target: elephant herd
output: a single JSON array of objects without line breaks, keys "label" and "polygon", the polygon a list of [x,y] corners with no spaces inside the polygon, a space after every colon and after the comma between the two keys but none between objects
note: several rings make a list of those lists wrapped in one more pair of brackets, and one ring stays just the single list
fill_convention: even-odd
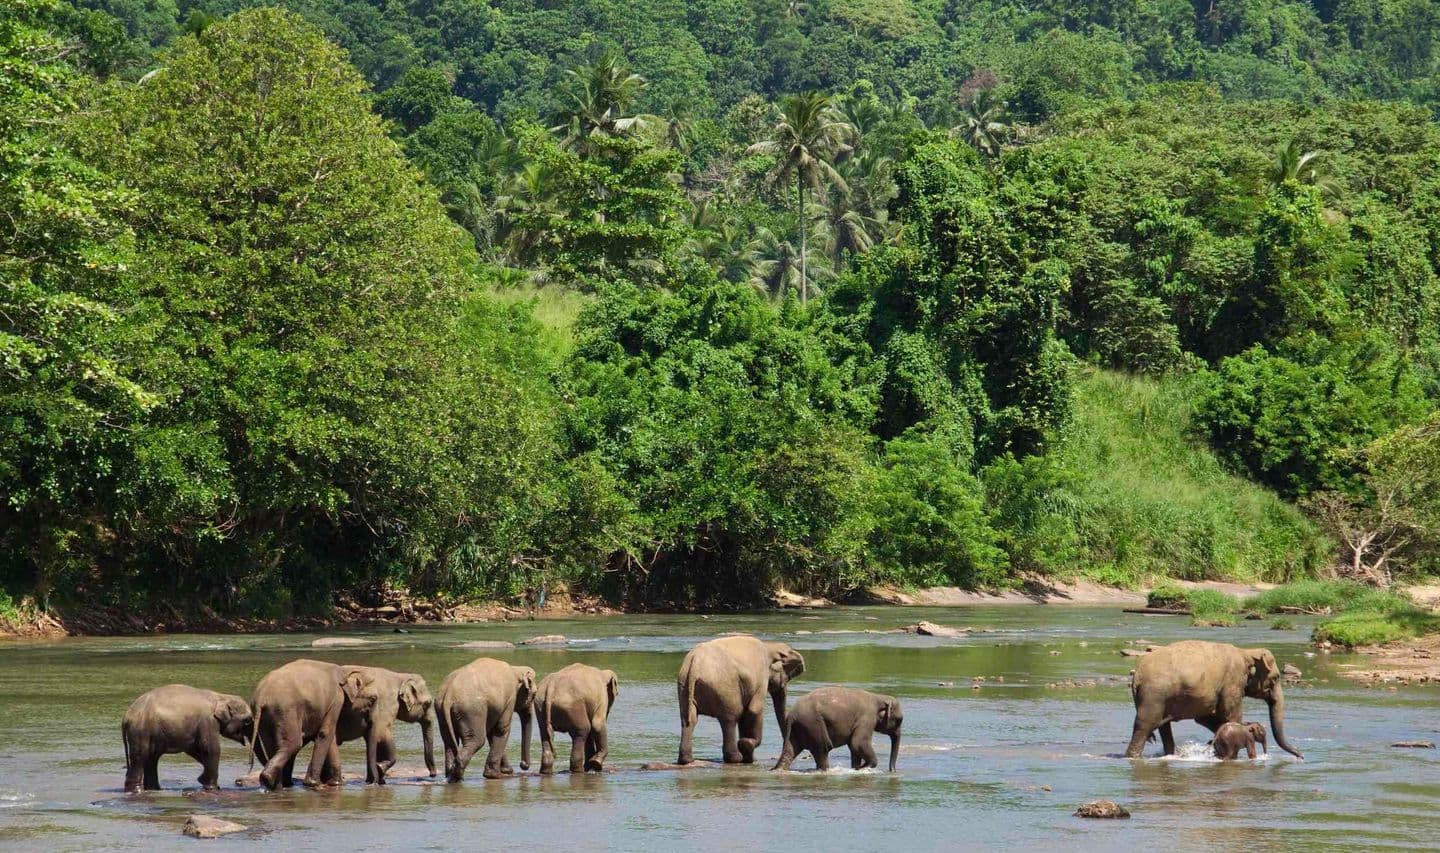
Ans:
[{"label": "elephant herd", "polygon": [[[396,757],[393,726],[398,721],[421,725],[427,772],[435,777],[432,725],[439,725],[447,781],[460,783],[474,754],[488,747],[483,776],[496,779],[514,772],[505,757],[513,716],[521,717],[521,770],[530,768],[532,725],[538,723],[542,749],[540,773],[553,773],[555,732],[571,736],[570,772],[602,771],[608,753],[607,720],[620,691],[616,673],[576,662],[537,681],[534,669],[482,657],[448,674],[434,696],[421,675],[302,659],[285,664],[262,677],[250,699],[178,684],[153,689],[133,701],[122,722],[127,792],[159,789],[158,760],[164,754],[185,753],[202,765],[201,786],[217,789],[221,737],[244,744],[262,765],[258,780],[269,790],[292,786],[295,757],[307,743],[315,746],[302,781],[308,788],[341,784],[340,744],[363,738],[366,750],[366,782],[382,784]],[[871,739],[876,732],[890,737],[888,771],[895,772],[904,714],[896,698],[845,687],[820,687],[786,710],[788,683],[806,670],[803,656],[788,645],[743,635],[730,635],[698,644],[684,658],[676,678],[681,728],[678,765],[693,763],[693,734],[699,715],[714,717],[721,725],[725,763],[752,763],[761,740],[765,696],[769,695],[784,739],[775,770],[787,770],[800,753],[810,751],[819,770],[827,769],[830,750],[847,745],[854,769],[879,767]],[[1136,719],[1126,757],[1139,758],[1144,745],[1158,730],[1167,755],[1175,753],[1171,722],[1192,719],[1216,733],[1215,753],[1228,758],[1266,743],[1264,726],[1241,721],[1242,697],[1265,699],[1276,745],[1302,758],[1285,737],[1280,669],[1270,651],[1188,640],[1154,650],[1142,659],[1131,677]]]}]

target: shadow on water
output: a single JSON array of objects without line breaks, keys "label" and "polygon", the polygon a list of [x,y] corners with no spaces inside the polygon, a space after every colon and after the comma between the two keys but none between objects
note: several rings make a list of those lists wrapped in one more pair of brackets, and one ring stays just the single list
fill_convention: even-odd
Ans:
[{"label": "shadow on water", "polygon": [[[1434,804],[1440,800],[1440,759],[1434,750],[1390,750],[1392,740],[1435,736],[1435,686],[1381,692],[1356,688],[1337,676],[1347,658],[1306,658],[1308,622],[1281,633],[1251,623],[1224,630],[1195,629],[1178,620],[1127,616],[1110,607],[976,607],[945,610],[865,608],[712,617],[650,616],[417,628],[410,633],[350,632],[366,645],[314,649],[315,635],[90,639],[0,646],[0,848],[73,850],[162,849],[180,844],[184,817],[202,811],[252,827],[245,836],[294,849],[511,846],[522,832],[527,848],[558,851],[580,845],[646,851],[749,848],[799,851],[890,847],[901,837],[908,849],[1125,849],[1141,833],[1162,833],[1168,850],[1338,850],[1433,847]],[[246,695],[268,669],[300,656],[420,672],[437,688],[444,674],[481,654],[548,672],[578,660],[616,670],[622,691],[611,718],[609,774],[536,774],[444,785],[420,776],[418,728],[398,729],[401,764],[393,784],[316,791],[196,790],[197,766],[181,755],[161,760],[162,792],[124,795],[118,721],[135,694],[175,680]],[[850,684],[899,695],[907,711],[899,773],[851,772],[844,747],[830,755],[838,770],[816,773],[808,755],[789,773],[770,773],[781,740],[769,708],[756,766],[639,770],[641,764],[675,760],[678,723],[674,677],[684,651],[701,639],[736,629],[789,641],[806,655],[807,671],[790,698],[825,684]],[[1124,646],[1199,637],[1267,647],[1305,670],[1306,681],[1288,692],[1288,728],[1308,757],[1302,764],[1277,751],[1261,761],[1215,762],[1201,746],[1208,733],[1192,723],[1177,723],[1176,736],[1189,752],[1180,759],[1122,759],[1132,712],[1126,679],[1134,661],[1118,655]],[[544,632],[589,641],[560,647],[475,652],[458,646],[478,640],[517,642]],[[978,629],[967,637],[951,640],[883,632],[922,619]],[[1070,816],[1079,803],[1102,797],[1125,803],[1131,821],[1084,821]],[[697,754],[718,759],[719,726],[703,717],[697,730]],[[243,748],[226,743],[221,778],[232,780],[244,772]],[[363,749],[358,742],[341,750],[350,773],[362,769]],[[510,742],[511,762],[518,762],[518,725]],[[1246,713],[1264,720],[1264,705],[1252,702]]]}]

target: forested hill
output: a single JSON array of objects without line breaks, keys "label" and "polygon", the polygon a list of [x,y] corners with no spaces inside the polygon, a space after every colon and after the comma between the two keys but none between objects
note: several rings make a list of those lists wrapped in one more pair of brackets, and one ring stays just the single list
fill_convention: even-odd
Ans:
[{"label": "forested hill", "polygon": [[217,0],[11,0],[0,25],[0,617],[17,608],[189,608],[278,617],[411,591],[430,596],[515,596],[527,588],[565,585],[634,605],[710,607],[758,603],[778,586],[836,595],[874,583],[1002,585],[1036,574],[1134,584],[1159,577],[1285,579],[1333,571],[1373,583],[1440,569],[1440,58],[1440,9],[1424,0],[1015,2],[720,0],[713,2],[294,2],[279,10]]}]

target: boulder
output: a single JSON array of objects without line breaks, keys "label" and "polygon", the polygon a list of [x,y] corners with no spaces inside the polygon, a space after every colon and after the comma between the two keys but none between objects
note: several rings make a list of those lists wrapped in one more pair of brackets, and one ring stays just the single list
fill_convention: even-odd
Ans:
[{"label": "boulder", "polygon": [[1391,744],[1391,748],[1406,748],[1435,749],[1436,745],[1433,741],[1425,740],[1409,740],[1407,741],[1399,741]]},{"label": "boulder", "polygon": [[313,648],[344,647],[350,647],[368,645],[375,641],[357,637],[323,637],[314,640],[311,644]]},{"label": "boulder", "polygon": [[970,633],[972,629],[968,628],[955,628],[941,625],[927,621],[922,621],[904,629],[908,632],[923,636],[946,637],[963,637]]},{"label": "boulder", "polygon": [[187,819],[182,829],[183,834],[200,839],[213,839],[225,835],[248,830],[246,826],[236,823],[204,815],[191,815]]},{"label": "boulder", "polygon": [[500,650],[513,649],[515,644],[507,641],[489,640],[481,640],[479,641],[473,641],[462,644],[456,647],[461,649],[484,650]]},{"label": "boulder", "polygon": [[524,640],[519,644],[528,646],[541,645],[564,645],[568,643],[567,637],[561,635],[541,635]]},{"label": "boulder", "polygon": [[1302,673],[1300,669],[1292,664],[1283,664],[1282,673],[1285,678],[1291,680],[1297,680],[1302,677]]},{"label": "boulder", "polygon": [[1085,818],[1106,819],[1125,819],[1131,816],[1128,810],[1111,800],[1098,800],[1083,804],[1074,812],[1074,816]]}]

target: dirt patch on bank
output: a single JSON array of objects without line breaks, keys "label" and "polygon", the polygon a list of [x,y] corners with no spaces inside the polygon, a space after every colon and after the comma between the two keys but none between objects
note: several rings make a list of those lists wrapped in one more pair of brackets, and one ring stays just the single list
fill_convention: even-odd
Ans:
[{"label": "dirt patch on bank", "polygon": [[1432,635],[1415,640],[1400,641],[1382,646],[1357,648],[1357,652],[1369,658],[1364,666],[1353,667],[1342,665],[1342,673],[1344,677],[1367,683],[1392,684],[1403,686],[1413,683],[1440,684],[1440,635]]},{"label": "dirt patch on bank", "polygon": [[[862,591],[851,599],[851,603],[867,603],[909,606],[957,606],[983,604],[1019,604],[1074,605],[1135,607],[1145,604],[1148,590],[1128,590],[1105,586],[1082,578],[1069,583],[1032,577],[1016,589],[996,591],[972,591],[954,587],[934,587],[910,590],[889,586],[876,587]],[[1253,585],[1213,581],[1200,582],[1174,581],[1169,584],[1189,588],[1209,588],[1240,598],[1249,597],[1274,586],[1263,584]]]}]

